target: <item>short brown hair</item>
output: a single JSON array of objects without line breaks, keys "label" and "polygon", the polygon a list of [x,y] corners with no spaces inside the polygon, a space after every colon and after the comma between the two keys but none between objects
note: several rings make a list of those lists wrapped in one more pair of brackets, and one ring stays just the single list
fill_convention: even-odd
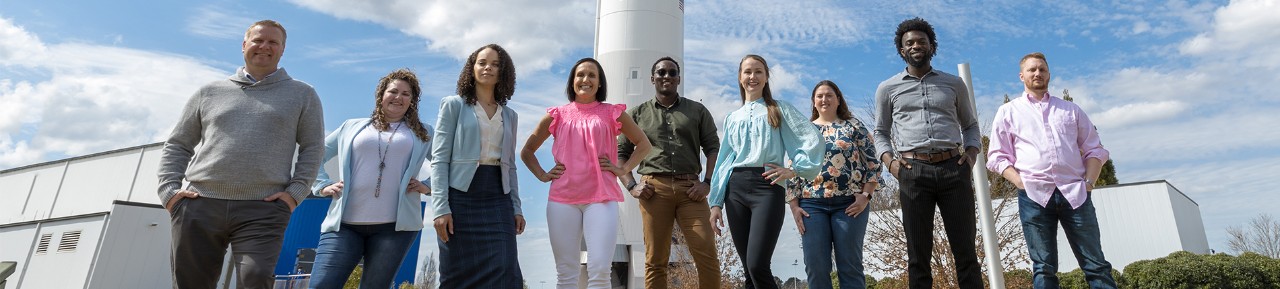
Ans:
[{"label": "short brown hair", "polygon": [[1023,56],[1019,63],[1019,69],[1021,69],[1021,65],[1025,63],[1028,59],[1033,59],[1031,58],[1039,59],[1045,62],[1046,66],[1047,65],[1047,61],[1044,54],[1039,52],[1033,52]]},{"label": "short brown hair", "polygon": [[247,40],[250,32],[253,28],[257,26],[274,27],[280,29],[285,40],[287,41],[287,32],[285,28],[279,23],[273,20],[267,19],[261,20],[256,22],[249,26],[245,33],[245,40]]}]

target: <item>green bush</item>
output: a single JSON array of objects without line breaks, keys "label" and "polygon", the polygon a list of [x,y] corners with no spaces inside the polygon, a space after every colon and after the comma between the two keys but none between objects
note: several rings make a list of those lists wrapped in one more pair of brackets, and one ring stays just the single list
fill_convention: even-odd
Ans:
[{"label": "green bush", "polygon": [[1239,257],[1224,254],[1200,255],[1180,250],[1162,258],[1133,262],[1125,268],[1125,278],[1130,288],[1142,289],[1151,288],[1235,288],[1241,289],[1258,288],[1280,288],[1280,261],[1255,254],[1247,253]]},{"label": "green bush", "polygon": [[[1077,269],[1067,273],[1058,272],[1058,274],[1060,288],[1068,289],[1069,288],[1073,289],[1078,288],[1082,288],[1086,289],[1090,288],[1082,270],[1081,269]],[[1118,271],[1113,268],[1111,272],[1113,278],[1121,288],[1128,288],[1126,280],[1119,270]]]}]

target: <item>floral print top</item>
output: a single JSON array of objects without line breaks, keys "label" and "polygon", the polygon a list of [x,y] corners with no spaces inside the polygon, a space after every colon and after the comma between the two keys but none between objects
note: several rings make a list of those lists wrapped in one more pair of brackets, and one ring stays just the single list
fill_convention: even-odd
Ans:
[{"label": "floral print top", "polygon": [[848,196],[862,192],[862,186],[868,182],[880,182],[880,161],[875,158],[875,148],[871,135],[864,125],[855,117],[848,120],[841,120],[827,125],[815,124],[825,142],[825,151],[821,173],[811,181],[798,177],[788,181],[786,198],[788,202],[796,198],[825,198],[839,196]]}]

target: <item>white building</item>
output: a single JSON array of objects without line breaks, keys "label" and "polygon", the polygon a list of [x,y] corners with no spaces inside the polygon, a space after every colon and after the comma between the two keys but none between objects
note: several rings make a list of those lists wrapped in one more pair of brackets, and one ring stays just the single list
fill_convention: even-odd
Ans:
[{"label": "white building", "polygon": [[[1198,254],[1210,254],[1209,246],[1198,204],[1165,180],[1156,180],[1102,187],[1094,190],[1092,196],[1100,229],[1102,245],[1105,256],[1115,269],[1119,270],[1136,261],[1160,258],[1177,251],[1186,251]],[[1058,238],[1059,272],[1067,272],[1080,268],[1061,229]]]},{"label": "white building", "polygon": [[7,281],[9,288],[164,288],[172,286],[169,272],[170,232],[170,218],[159,204],[155,191],[157,184],[156,172],[161,144],[157,143],[37,164],[0,171],[0,213],[0,261],[18,261],[17,268]]}]

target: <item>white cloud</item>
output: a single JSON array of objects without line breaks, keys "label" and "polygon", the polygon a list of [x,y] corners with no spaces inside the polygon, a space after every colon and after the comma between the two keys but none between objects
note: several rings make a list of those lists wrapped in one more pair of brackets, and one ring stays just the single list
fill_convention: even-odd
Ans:
[{"label": "white cloud", "polygon": [[491,43],[502,45],[512,56],[520,73],[544,70],[550,68],[553,62],[576,50],[589,48],[595,27],[580,23],[592,23],[595,15],[594,3],[589,1],[556,1],[552,0],[518,1],[485,0],[475,1],[428,1],[390,0],[367,2],[354,2],[334,0],[293,0],[300,6],[344,19],[373,22],[412,35],[428,39],[431,51],[463,59],[480,46]]},{"label": "white cloud", "polygon": [[1237,0],[1216,10],[1212,30],[1200,34],[1184,42],[1179,49],[1185,54],[1209,58],[1247,59],[1249,63],[1241,63],[1250,66],[1262,66],[1274,69],[1280,66],[1280,55],[1263,48],[1270,47],[1277,47],[1280,43],[1280,22],[1280,1],[1272,0]]},{"label": "white cloud", "polygon": [[188,32],[197,35],[218,39],[242,39],[245,31],[250,23],[254,23],[257,20],[244,16],[244,12],[236,11],[228,11],[225,4],[220,5],[210,5],[198,8],[194,14],[188,19],[186,28]]},{"label": "white cloud", "polygon": [[1093,116],[1092,120],[1102,129],[1118,127],[1122,127],[1145,122],[1165,120],[1174,117],[1186,111],[1189,106],[1185,103],[1178,101],[1162,101],[1158,102],[1153,102],[1131,103],[1106,110]]},{"label": "white cloud", "polygon": [[0,46],[6,54],[22,56],[0,58],[0,63],[5,67],[21,66],[49,77],[36,80],[0,79],[0,118],[0,167],[11,167],[45,159],[51,155],[77,155],[163,140],[168,133],[187,98],[199,85],[224,77],[225,73],[185,56],[114,47],[72,43],[48,44],[6,20],[0,20],[0,32],[24,37],[5,37]]}]

